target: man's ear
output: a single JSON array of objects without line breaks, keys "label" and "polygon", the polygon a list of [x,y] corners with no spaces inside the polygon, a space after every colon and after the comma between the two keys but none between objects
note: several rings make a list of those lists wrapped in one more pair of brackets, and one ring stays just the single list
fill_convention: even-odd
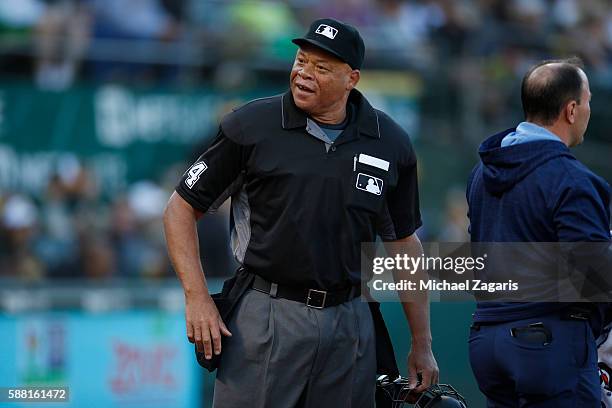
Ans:
[{"label": "man's ear", "polygon": [[570,124],[574,124],[576,119],[576,116],[577,102],[573,100],[566,105],[565,112],[566,119]]},{"label": "man's ear", "polygon": [[354,87],[355,88],[360,79],[360,71],[358,70],[352,70],[349,77],[349,80],[347,84],[347,91],[351,91]]}]

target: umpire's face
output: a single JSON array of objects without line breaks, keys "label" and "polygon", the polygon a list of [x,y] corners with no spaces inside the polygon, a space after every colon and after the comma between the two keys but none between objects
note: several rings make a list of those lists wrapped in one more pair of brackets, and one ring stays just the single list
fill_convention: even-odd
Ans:
[{"label": "umpire's face", "polygon": [[347,64],[331,54],[314,46],[301,46],[297,53],[290,76],[290,87],[296,106],[318,121],[325,123],[333,123],[326,119],[332,114],[345,108],[348,95],[355,86],[359,80],[359,70],[354,70]]}]

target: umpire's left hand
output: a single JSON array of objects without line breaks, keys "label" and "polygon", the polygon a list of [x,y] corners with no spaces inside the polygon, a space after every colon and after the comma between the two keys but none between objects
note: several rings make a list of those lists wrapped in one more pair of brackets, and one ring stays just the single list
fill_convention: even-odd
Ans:
[{"label": "umpire's left hand", "polygon": [[431,384],[437,384],[439,380],[439,371],[438,366],[433,354],[430,342],[420,343],[413,341],[410,352],[408,356],[408,367],[409,387],[417,392],[424,392]]}]

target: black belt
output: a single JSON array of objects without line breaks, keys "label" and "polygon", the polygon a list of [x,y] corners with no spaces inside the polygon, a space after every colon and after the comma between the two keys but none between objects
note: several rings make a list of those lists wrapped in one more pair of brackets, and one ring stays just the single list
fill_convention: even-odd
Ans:
[{"label": "black belt", "polygon": [[277,297],[304,303],[306,306],[317,309],[334,306],[344,303],[353,299],[360,294],[359,288],[355,286],[340,290],[334,291],[327,291],[315,289],[304,289],[285,286],[279,286],[278,284],[270,282],[256,275],[252,285],[253,289],[267,294],[273,297]]}]

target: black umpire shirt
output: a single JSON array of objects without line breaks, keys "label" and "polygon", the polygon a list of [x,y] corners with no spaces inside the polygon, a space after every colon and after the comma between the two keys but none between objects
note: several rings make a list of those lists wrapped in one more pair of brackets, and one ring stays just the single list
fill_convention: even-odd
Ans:
[{"label": "black umpire shirt", "polygon": [[418,194],[416,157],[407,133],[386,114],[373,108],[356,89],[349,96],[353,114],[345,129],[333,143],[316,123],[296,106],[290,93],[249,102],[223,118],[216,140],[211,146],[183,176],[175,191],[201,213],[215,208],[232,196],[232,248],[237,260],[250,271],[280,285],[329,290],[341,289],[361,282],[360,262],[361,242],[374,242],[377,234],[384,240],[395,240],[412,235],[421,224]]}]

